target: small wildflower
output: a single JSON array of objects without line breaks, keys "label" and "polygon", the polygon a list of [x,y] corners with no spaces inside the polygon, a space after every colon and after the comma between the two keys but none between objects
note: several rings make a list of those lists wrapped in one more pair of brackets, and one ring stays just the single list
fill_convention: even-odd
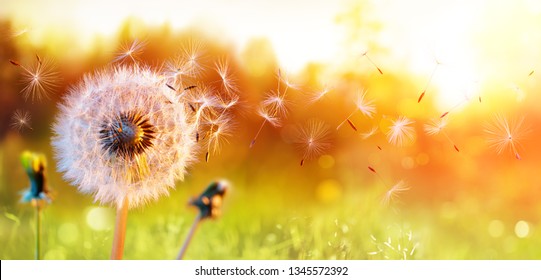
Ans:
[{"label": "small wildflower", "polygon": [[30,181],[30,185],[28,190],[23,193],[21,200],[23,202],[30,202],[35,203],[42,200],[47,202],[51,202],[51,198],[49,190],[47,185],[45,172],[46,166],[46,160],[45,155],[28,151],[24,151],[21,155],[21,161],[24,168],[28,176]]}]

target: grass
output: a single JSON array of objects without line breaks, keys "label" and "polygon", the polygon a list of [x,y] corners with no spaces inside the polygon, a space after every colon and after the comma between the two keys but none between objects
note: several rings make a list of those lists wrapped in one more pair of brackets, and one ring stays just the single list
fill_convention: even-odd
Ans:
[{"label": "grass", "polygon": [[[375,191],[370,190],[363,193],[348,193],[342,200],[326,205],[315,203],[303,207],[289,199],[281,200],[279,195],[269,196],[269,193],[250,194],[239,191],[227,200],[222,218],[202,222],[186,254],[185,259],[404,259],[512,259],[541,259],[541,252],[535,249],[541,245],[540,228],[530,228],[530,235],[525,238],[518,238],[513,231],[514,224],[506,224],[502,235],[496,238],[489,235],[488,226],[493,217],[485,214],[467,215],[468,202],[442,207],[436,211],[427,211],[422,208],[398,211],[381,207]],[[133,211],[128,218],[125,254],[125,259],[174,259],[185,237],[196,214],[195,209],[187,210],[183,207],[168,211],[158,203],[149,206],[145,211]],[[88,224],[85,215],[89,211],[65,211],[61,205],[53,205],[43,211],[42,249],[44,259],[105,259],[109,257],[113,233],[112,220],[106,230],[93,230]],[[17,206],[13,209],[3,209],[1,220],[1,259],[33,259],[33,214],[31,207]],[[188,198],[184,193],[176,192],[169,198],[165,198],[164,204],[174,204],[174,200]]]}]

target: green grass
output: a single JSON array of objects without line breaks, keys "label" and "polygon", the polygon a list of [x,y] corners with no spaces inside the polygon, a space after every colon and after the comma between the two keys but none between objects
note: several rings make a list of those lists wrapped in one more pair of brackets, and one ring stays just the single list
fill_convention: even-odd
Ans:
[{"label": "green grass", "polygon": [[[186,255],[187,259],[400,259],[541,259],[539,228],[530,228],[530,235],[526,238],[518,238],[513,231],[514,224],[506,223],[501,237],[489,236],[488,226],[493,217],[483,214],[467,215],[466,203],[442,207],[431,212],[424,209],[392,209],[381,207],[376,192],[370,190],[365,192],[347,193],[342,199],[331,204],[300,203],[267,193],[251,194],[239,191],[226,198],[223,216],[216,220],[206,220],[199,227]],[[134,211],[129,214],[125,253],[125,259],[174,259],[196,214],[194,209],[189,209],[174,202],[189,197],[184,193],[176,192],[171,196],[149,206],[143,211]],[[103,218],[107,230],[93,230],[86,221],[89,205],[84,206],[80,211],[65,211],[62,206],[53,204],[43,211],[43,259],[108,259],[111,247],[113,210],[106,210]],[[33,213],[30,205],[18,205],[15,212],[4,208],[0,222],[2,231],[0,258],[5,259],[33,259]],[[177,204],[168,211],[163,210]]]}]

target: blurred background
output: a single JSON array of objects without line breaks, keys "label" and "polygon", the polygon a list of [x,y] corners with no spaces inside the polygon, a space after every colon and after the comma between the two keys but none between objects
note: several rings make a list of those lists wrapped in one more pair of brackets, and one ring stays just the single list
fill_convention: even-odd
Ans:
[{"label": "blurred background", "polygon": [[[315,4],[310,1],[253,1],[231,0],[207,1],[154,1],[140,5],[125,1],[0,1],[0,258],[5,259],[33,259],[34,213],[31,205],[20,202],[21,193],[30,185],[19,158],[24,149],[42,152],[48,157],[47,174],[54,201],[43,210],[43,258],[48,259],[108,259],[113,235],[114,209],[93,202],[92,197],[81,194],[58,174],[50,142],[52,124],[62,98],[84,75],[110,66],[136,42],[144,42],[137,50],[138,61],[157,70],[196,41],[201,46],[200,61],[206,70],[201,80],[210,84],[219,79],[214,62],[227,57],[241,103],[234,108],[234,132],[218,153],[206,163],[204,152],[169,196],[129,213],[125,259],[173,259],[197,212],[187,205],[190,198],[199,194],[213,179],[229,179],[232,188],[225,198],[222,217],[202,223],[185,257],[194,259],[541,259],[541,179],[538,175],[541,151],[537,144],[541,114],[541,67],[541,2],[532,0],[511,1],[326,1]],[[277,89],[278,75],[295,85],[287,93],[288,114],[282,118],[282,126],[264,125],[253,148],[249,146],[264,121],[257,111],[268,92]],[[327,125],[329,147],[300,163],[305,152],[295,144],[297,128],[316,118]],[[389,138],[394,120],[402,116],[411,120],[409,136],[397,146]],[[376,111],[370,118],[355,106],[359,93],[366,90],[366,100],[372,100]],[[33,77],[27,74],[43,61],[43,88],[32,90]],[[448,124],[434,135],[426,132],[426,125],[443,118]]]}]

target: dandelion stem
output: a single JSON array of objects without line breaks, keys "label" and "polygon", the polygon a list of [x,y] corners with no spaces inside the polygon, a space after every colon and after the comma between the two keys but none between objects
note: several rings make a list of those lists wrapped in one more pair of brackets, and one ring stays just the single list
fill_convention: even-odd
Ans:
[{"label": "dandelion stem", "polygon": [[34,198],[32,202],[34,205],[36,210],[35,213],[35,218],[36,222],[35,225],[36,229],[35,250],[35,260],[40,260],[40,241],[41,233],[40,216],[40,212],[39,201],[35,199]]},{"label": "dandelion stem", "polygon": [[116,219],[114,236],[111,255],[111,260],[121,260],[123,256],[124,244],[125,239],[126,229],[128,210],[128,199],[124,198],[121,206],[117,208],[117,214]]},{"label": "dandelion stem", "polygon": [[177,257],[177,260],[182,260],[187,250],[187,248],[192,239],[196,229],[202,219],[202,217],[201,213],[198,213],[191,227],[189,232]]},{"label": "dandelion stem", "polygon": [[261,131],[267,121],[267,119],[264,119],[255,136],[251,142],[249,147],[252,148],[255,143],[257,138]]}]

